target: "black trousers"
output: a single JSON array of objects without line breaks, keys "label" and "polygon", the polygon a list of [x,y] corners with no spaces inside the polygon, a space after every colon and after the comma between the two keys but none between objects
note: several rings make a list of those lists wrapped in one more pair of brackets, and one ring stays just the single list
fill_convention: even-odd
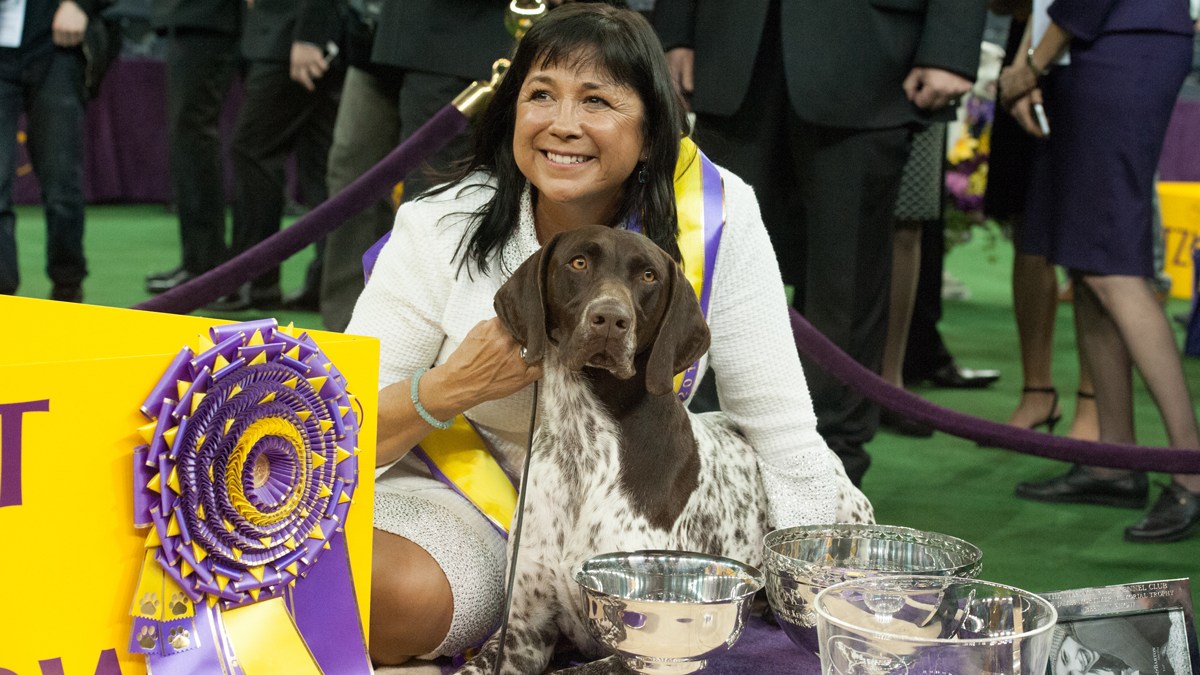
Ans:
[{"label": "black trousers", "polygon": [[[697,143],[713,160],[735,172],[754,187],[786,283],[795,286],[794,306],[821,332],[859,362],[876,372],[880,371],[887,320],[895,204],[901,173],[909,151],[911,133],[908,128],[844,129],[814,124],[800,119],[789,105],[777,40],[764,39],[750,88],[752,93],[733,116],[697,115]],[[871,460],[863,448],[878,429],[879,408],[823,371],[818,363],[803,362],[821,434],[840,458],[853,482],[860,481]]]},{"label": "black trousers", "polygon": [[207,31],[169,32],[166,67],[168,105],[170,166],[179,219],[182,266],[192,274],[201,274],[221,264],[227,258],[224,173],[219,127],[221,107],[235,76],[238,56],[238,35]]},{"label": "black trousers", "polygon": [[[283,213],[286,159],[295,150],[304,203],[315,206],[326,199],[325,172],[344,74],[343,69],[332,69],[318,81],[316,91],[310,92],[290,78],[288,62],[251,61],[245,75],[246,96],[240,110],[233,140],[232,152],[236,186],[233,214],[232,252],[236,255],[279,231]],[[257,291],[270,294],[278,290],[280,270],[276,267],[255,278],[250,285]]]}]

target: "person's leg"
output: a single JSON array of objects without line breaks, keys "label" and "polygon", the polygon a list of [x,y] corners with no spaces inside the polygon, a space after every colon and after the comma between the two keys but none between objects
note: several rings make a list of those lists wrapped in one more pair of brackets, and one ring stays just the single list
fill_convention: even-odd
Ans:
[{"label": "person's leg", "polygon": [[[337,117],[341,91],[345,77],[345,70],[340,68],[331,71],[318,81],[311,113],[307,122],[301,129],[294,150],[297,161],[299,183],[302,203],[311,209],[327,200],[328,194],[326,175],[335,122]],[[321,280],[325,253],[325,238],[314,243],[315,254],[308,265],[301,288],[285,297],[284,306],[289,309],[308,311],[318,311]]]},{"label": "person's leg", "polygon": [[1018,343],[1023,376],[1023,390],[1017,407],[1008,419],[1008,424],[1024,428],[1046,427],[1050,432],[1061,417],[1057,394],[1051,374],[1051,361],[1053,349],[1053,334],[1057,301],[1057,281],[1054,267],[1044,257],[1017,252],[1014,256],[1012,276],[1013,307],[1018,333]]},{"label": "person's leg", "polygon": [[431,653],[440,645],[449,630],[453,616],[454,600],[449,581],[441,568],[430,554],[416,544],[397,535],[375,528],[373,535],[369,653],[375,666],[399,665],[415,656]]},{"label": "person's leg", "polygon": [[20,280],[15,230],[16,220],[13,208],[12,197],[16,157],[18,119],[24,104],[23,86],[20,80],[19,64],[12,62],[2,62],[0,66],[0,294],[11,295],[17,292]]},{"label": "person's leg", "polygon": [[915,302],[921,255],[920,243],[922,228],[920,221],[905,221],[898,224],[894,233],[893,252],[893,261],[886,340],[883,354],[882,377],[896,387],[903,387],[903,368],[913,307]]},{"label": "person's leg", "polygon": [[46,248],[47,262],[46,271],[53,284],[51,299],[82,302],[81,283],[88,273],[83,245],[84,228],[83,167],[83,124],[84,106],[78,83],[82,77],[82,64],[74,50],[56,49],[43,79],[32,86],[32,94],[28,111],[28,147],[34,171],[39,180],[45,211],[47,234]]},{"label": "person's leg", "polygon": [[1086,352],[1086,345],[1077,339],[1077,348],[1079,359],[1079,381],[1076,393],[1076,400],[1071,427],[1067,435],[1071,438],[1094,441],[1099,439],[1099,419],[1095,397],[1095,387],[1091,374],[1091,364]]},{"label": "person's leg", "polygon": [[[1105,276],[1085,275],[1076,279],[1076,298],[1080,296],[1081,287],[1085,285],[1087,294],[1095,296],[1097,305],[1110,320],[1147,386],[1161,414],[1171,447],[1200,451],[1200,430],[1173,333],[1148,281],[1141,277],[1111,275]],[[1092,352],[1093,343],[1088,343],[1088,351],[1100,422],[1100,440],[1115,442],[1132,442],[1132,398],[1123,388],[1115,392],[1130,399],[1111,398],[1107,379],[1112,368],[1102,355]],[[1174,477],[1176,482],[1193,492],[1200,492],[1200,475],[1180,475]],[[1123,412],[1116,410],[1121,405]]]},{"label": "person's leg", "polygon": [[[908,154],[910,132],[904,128],[876,130],[842,130],[808,125],[793,116],[792,144],[798,178],[796,191],[803,202],[802,223],[806,240],[804,314],[811,324],[858,362],[876,373],[880,370],[887,321],[894,209],[903,164]],[[879,418],[878,407],[820,368],[820,364],[802,358],[818,419],[818,430],[841,459],[852,481],[859,484],[871,460],[863,446],[874,437]]]},{"label": "person's leg", "polygon": [[[239,254],[279,231],[283,213],[286,158],[312,114],[315,97],[288,76],[288,64],[281,62],[252,61],[245,74],[245,96],[239,113],[232,144],[232,157],[236,187],[233,211],[232,254]],[[249,304],[261,308],[268,308],[280,301],[279,268],[275,267],[261,273],[250,282]]]},{"label": "person's leg", "polygon": [[236,36],[213,33],[186,33],[175,35],[168,40],[167,57],[167,80],[170,164],[180,228],[182,269],[192,275],[199,275],[223,263],[228,253],[225,242],[226,220],[226,199],[224,187],[224,169],[219,132],[219,118],[223,102],[236,74],[238,40]]},{"label": "person's leg", "polygon": [[[354,67],[349,67],[333,132],[326,177],[329,195],[335,195],[384,158],[399,140],[398,104],[394,88],[381,78]],[[391,227],[393,211],[390,196],[383,196],[361,212],[351,217],[327,236],[320,293],[320,310],[325,329],[342,332],[348,323],[355,303],[364,286],[362,254]]]}]

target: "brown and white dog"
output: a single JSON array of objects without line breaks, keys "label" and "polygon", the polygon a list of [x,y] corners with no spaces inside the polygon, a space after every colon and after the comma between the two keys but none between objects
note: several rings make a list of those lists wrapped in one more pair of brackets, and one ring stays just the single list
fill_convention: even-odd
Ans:
[{"label": "brown and white dog", "polygon": [[[674,262],[650,240],[638,234],[600,226],[588,226],[557,235],[516,271],[495,296],[497,315],[526,350],[527,362],[544,361],[540,425],[534,440],[525,498],[525,511],[502,672],[511,675],[543,673],[561,636],[593,658],[604,651],[588,634],[572,569],[588,558],[606,552],[667,548],[726,556],[758,566],[766,527],[765,498],[753,450],[722,413],[691,415],[673,393],[673,378],[708,350],[709,333],[694,292]],[[499,640],[494,636],[460,673],[492,674]]]}]

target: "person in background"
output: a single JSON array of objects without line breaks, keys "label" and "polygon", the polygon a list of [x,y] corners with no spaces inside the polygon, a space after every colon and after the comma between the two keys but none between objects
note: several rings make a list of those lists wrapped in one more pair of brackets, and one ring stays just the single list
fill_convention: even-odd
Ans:
[{"label": "person in background", "polygon": [[[1154,273],[1151,227],[1155,170],[1177,94],[1191,66],[1194,30],[1187,3],[1177,0],[1108,0],[1102,7],[1090,0],[1035,0],[1027,51],[1001,73],[1001,99],[1028,134],[1045,139],[1037,151],[1019,247],[1068,269],[1072,277],[1077,340],[1094,384],[1101,442],[1135,444],[1132,414],[1132,368],[1136,365],[1161,413],[1171,448],[1200,451],[1200,433],[1174,335],[1150,282]],[[1145,474],[1075,464],[1065,475],[1017,484],[1019,497],[1056,502],[1086,502],[1140,508],[1149,496]],[[1189,536],[1200,523],[1200,474],[1176,474],[1141,520],[1125,529],[1126,540],[1144,542],[1174,541]],[[1070,64],[1047,73],[1047,67],[1069,50]],[[1044,120],[1039,121],[1035,106],[1044,106]]]},{"label": "person in background", "polygon": [[165,292],[221,264],[227,258],[224,174],[219,127],[221,108],[236,75],[238,60],[238,44],[242,22],[243,0],[153,0],[151,22],[157,32],[167,39],[166,73],[170,166],[175,201],[178,212],[181,249],[180,266],[167,271],[149,274],[145,282],[146,292],[153,294]]},{"label": "person in background", "polygon": [[46,272],[52,283],[51,300],[83,302],[82,283],[88,273],[84,247],[85,216],[83,190],[84,62],[80,46],[90,18],[102,8],[100,0],[28,0],[0,3],[0,143],[0,249],[0,294],[15,294],[20,284],[12,193],[16,167],[18,120],[23,112],[27,117],[27,146],[32,166],[40,185],[46,221]]},{"label": "person in background", "polygon": [[[956,99],[969,90],[976,73],[986,10],[983,0],[844,0],[838,2],[794,3],[777,0],[657,0],[653,14],[677,87],[696,113],[696,141],[713,159],[746,179],[755,189],[786,283],[795,287],[794,307],[840,348],[872,371],[880,372],[887,323],[894,206],[912,132],[937,119],[950,119]],[[879,408],[820,369],[818,364],[805,362],[821,432],[857,484],[871,463],[864,446],[878,429]]]},{"label": "person in background", "polygon": [[[285,203],[285,165],[288,155],[295,149],[303,199],[311,208],[327,198],[324,177],[345,71],[344,58],[337,58],[342,26],[336,0],[254,0],[248,3],[241,48],[246,63],[245,92],[233,137],[232,156],[236,184],[231,253],[237,255],[279,231]],[[282,299],[279,268],[270,269],[255,278],[237,292],[209,306],[213,311],[268,310],[280,307]]]}]

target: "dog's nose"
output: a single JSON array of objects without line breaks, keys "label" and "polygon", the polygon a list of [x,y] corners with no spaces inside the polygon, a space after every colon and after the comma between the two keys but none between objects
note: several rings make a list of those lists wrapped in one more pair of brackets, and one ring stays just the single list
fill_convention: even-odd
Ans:
[{"label": "dog's nose", "polygon": [[598,334],[605,335],[609,338],[615,338],[623,336],[629,329],[631,322],[631,316],[627,308],[620,303],[614,301],[594,303],[589,309],[588,316],[588,324],[592,331]]}]

